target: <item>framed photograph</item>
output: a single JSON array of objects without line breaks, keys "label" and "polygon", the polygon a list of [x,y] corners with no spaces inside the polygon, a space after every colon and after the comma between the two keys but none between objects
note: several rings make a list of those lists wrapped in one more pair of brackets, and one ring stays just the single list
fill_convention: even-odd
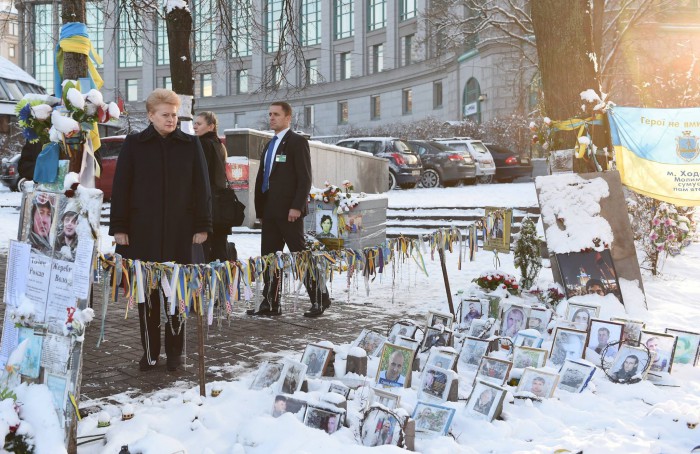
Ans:
[{"label": "framed photograph", "polygon": [[70,374],[67,375],[54,373],[47,371],[46,370],[43,379],[51,394],[52,398],[52,402],[62,425],[65,421],[66,417],[66,408],[69,401],[70,380],[71,382]]},{"label": "framed photograph", "polygon": [[608,373],[615,381],[622,383],[637,381],[644,379],[648,370],[648,354],[646,349],[626,344],[622,344],[614,360],[613,364]]},{"label": "framed photograph", "polygon": [[328,392],[337,394],[341,395],[347,400],[351,389],[343,384],[338,382],[334,382],[330,384]]},{"label": "framed photograph", "polygon": [[299,421],[303,422],[308,402],[283,395],[277,395],[273,404],[272,417],[278,417],[285,413],[291,413],[295,415]]},{"label": "framed photograph", "polygon": [[571,321],[575,328],[579,330],[587,331],[591,319],[599,317],[600,307],[596,306],[573,303],[569,303],[567,308],[566,319]]},{"label": "framed photograph", "polygon": [[649,350],[652,357],[649,367],[649,372],[655,372],[670,373],[672,366],[676,348],[677,338],[670,334],[643,330],[641,336],[641,341]]},{"label": "framed photograph", "polygon": [[428,366],[423,372],[421,378],[421,382],[418,393],[418,399],[425,401],[436,400],[442,402],[446,402],[452,382],[452,374],[449,370],[433,366]]},{"label": "framed photograph", "polygon": [[602,251],[589,251],[564,254],[556,254],[556,261],[567,299],[578,295],[591,294],[597,294],[601,296],[612,294],[624,305],[617,276],[610,251],[606,249]]},{"label": "framed photograph", "polygon": [[316,218],[316,238],[338,238],[338,221],[337,214],[332,210],[317,209],[315,212]]},{"label": "framed photograph", "polygon": [[641,333],[644,328],[645,324],[643,321],[623,318],[614,317],[610,320],[620,322],[624,324],[622,339],[625,342],[630,344],[635,345],[639,343],[641,337]]},{"label": "framed photograph", "polygon": [[570,359],[566,359],[559,372],[560,379],[557,387],[562,390],[573,393],[579,393],[583,391],[595,373],[596,367],[589,363]]},{"label": "framed photograph", "polygon": [[516,368],[523,369],[529,367],[539,368],[544,366],[546,362],[548,352],[546,349],[523,346],[514,346],[513,363],[513,367]]},{"label": "framed photograph", "polygon": [[453,322],[453,318],[452,314],[443,312],[432,311],[428,311],[427,322],[426,327],[436,327],[441,326],[447,329],[452,329]]},{"label": "framed photograph", "polygon": [[566,359],[582,359],[587,336],[587,332],[573,329],[558,327],[555,332],[550,352],[550,362],[556,366],[561,367]]},{"label": "framed photograph", "polygon": [[512,366],[512,362],[496,358],[487,357],[483,357],[480,363],[474,380],[481,380],[490,382],[502,386],[506,381]]},{"label": "framed photograph", "polygon": [[395,343],[398,336],[401,336],[413,339],[414,336],[417,330],[417,326],[407,322],[398,322],[393,325],[387,338],[388,342]]},{"label": "framed photograph", "polygon": [[700,352],[700,333],[667,328],[665,333],[677,336],[676,353],[673,360],[673,363],[697,365]]},{"label": "framed photograph", "polygon": [[463,328],[467,329],[470,327],[473,320],[481,319],[488,316],[489,303],[487,299],[483,301],[477,298],[471,298],[461,300],[459,312],[460,316],[459,320]]},{"label": "framed photograph", "polygon": [[284,361],[284,368],[282,372],[282,376],[280,392],[287,394],[293,394],[301,389],[302,384],[304,380],[307,365],[300,362],[293,361],[285,358]]},{"label": "framed photograph", "polygon": [[399,346],[409,348],[413,350],[413,351],[417,351],[421,343],[420,341],[413,339],[401,336],[397,336],[396,340],[394,344]]},{"label": "framed photograph", "polygon": [[361,425],[360,432],[362,444],[368,447],[389,445],[398,446],[403,441],[401,424],[394,414],[383,409],[375,407],[370,409],[363,420]]},{"label": "framed photograph", "polygon": [[352,346],[363,348],[367,353],[368,356],[377,356],[382,349],[383,345],[388,339],[384,336],[371,330],[363,329],[361,333],[353,343]]},{"label": "framed photograph", "polygon": [[411,374],[414,355],[414,351],[410,349],[387,343],[383,347],[376,376],[377,384],[393,387],[410,387]]},{"label": "framed photograph", "polygon": [[57,212],[59,199],[57,194],[48,192],[36,191],[23,198],[22,234],[21,239],[29,243],[33,252],[37,252],[47,256],[52,256],[54,248],[54,242],[56,238]]},{"label": "framed photograph", "polygon": [[552,150],[550,156],[549,162],[550,172],[552,175],[562,173],[569,173],[573,172],[573,168],[575,149],[565,149],[563,150]]},{"label": "framed photograph", "polygon": [[[608,346],[608,344],[613,344],[621,341],[624,327],[624,323],[611,321],[607,321],[599,319],[591,319],[586,346],[586,351],[591,350],[600,355],[605,351],[605,360],[612,360],[616,355],[620,344]],[[584,354],[584,357],[591,356],[591,354]]]},{"label": "framed photograph", "polygon": [[550,372],[545,370],[528,367],[524,370],[518,385],[516,392],[520,393],[525,392],[534,394],[538,398],[548,398],[552,396],[559,380],[559,374]]},{"label": "framed photograph", "polygon": [[530,314],[527,320],[526,329],[533,329],[537,330],[540,334],[544,335],[551,319],[552,313],[549,309],[536,307],[531,307]]},{"label": "framed photograph", "polygon": [[434,347],[430,349],[428,357],[424,367],[433,366],[450,370],[454,367],[458,358],[458,354],[450,348],[448,351],[438,348]]},{"label": "framed photograph", "polygon": [[355,235],[359,233],[363,230],[363,214],[356,212],[351,212],[343,215],[345,219],[345,229],[342,231],[340,231],[340,237],[346,238],[351,235]]},{"label": "framed photograph", "polygon": [[308,404],[305,415],[304,422],[306,426],[323,430],[329,434],[331,434],[338,430],[342,423],[343,412],[336,412],[323,408],[319,408]]},{"label": "framed photograph", "polygon": [[513,346],[524,346],[529,347],[538,348],[542,345],[543,339],[542,337],[522,332],[518,332],[513,340]]},{"label": "framed photograph", "polygon": [[453,420],[456,410],[452,408],[436,404],[426,402],[418,401],[413,412],[412,417],[415,421],[416,432],[437,435],[447,435]]},{"label": "framed photograph", "polygon": [[519,331],[526,329],[526,322],[530,313],[530,307],[522,305],[512,304],[502,308],[500,317],[501,321],[500,331],[501,335],[513,339]]},{"label": "framed photograph", "polygon": [[21,344],[23,341],[28,340],[28,345],[22,362],[20,368],[20,372],[23,376],[35,379],[39,377],[40,371],[42,351],[42,347],[44,336],[37,335],[33,328],[23,327],[18,327],[18,338],[17,345]]},{"label": "framed photograph", "polygon": [[451,332],[446,330],[442,330],[437,328],[428,327],[425,332],[421,347],[421,352],[424,352],[428,350],[433,347],[444,347],[449,346],[450,340]]},{"label": "framed photograph", "polygon": [[485,356],[488,352],[490,341],[472,337],[467,337],[465,339],[460,352],[458,365],[460,370],[476,370],[481,362],[481,358]]},{"label": "framed photograph", "polygon": [[500,386],[494,384],[487,381],[477,380],[473,389],[469,397],[466,405],[467,413],[471,416],[488,421],[491,421],[499,416],[501,412],[506,392],[506,390]]},{"label": "framed photograph", "polygon": [[485,250],[496,250],[500,252],[506,253],[510,252],[511,231],[512,217],[512,209],[508,209],[492,207],[485,207],[486,231],[483,248]]},{"label": "framed photograph", "polygon": [[477,338],[481,339],[485,339],[489,338],[492,334],[495,326],[494,322],[490,319],[480,319],[476,320],[473,320],[468,332],[468,336]]},{"label": "framed photograph", "polygon": [[318,378],[322,376],[331,357],[332,349],[330,348],[314,344],[308,344],[306,347],[302,357],[301,362],[306,365],[306,370],[305,372],[308,377],[314,378]]},{"label": "framed photograph", "polygon": [[251,385],[250,389],[259,390],[270,387],[282,381],[282,372],[284,368],[284,364],[280,363],[272,363],[265,361],[261,365]]},{"label": "framed photograph", "polygon": [[382,405],[388,409],[393,410],[397,408],[399,404],[400,400],[400,396],[396,394],[382,390],[374,388],[373,391],[373,403]]}]

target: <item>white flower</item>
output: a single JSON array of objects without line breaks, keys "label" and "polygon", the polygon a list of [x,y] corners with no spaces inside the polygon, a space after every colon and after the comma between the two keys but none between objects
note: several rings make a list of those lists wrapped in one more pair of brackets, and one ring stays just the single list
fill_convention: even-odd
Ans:
[{"label": "white flower", "polygon": [[39,120],[45,120],[49,118],[53,109],[52,107],[46,104],[40,104],[31,107],[31,112],[34,117]]},{"label": "white flower", "polygon": [[115,120],[120,118],[120,110],[117,104],[113,102],[110,102],[108,106],[108,110],[110,118]]},{"label": "white flower", "polygon": [[544,124],[549,125],[551,124],[551,119],[548,117],[544,117],[543,120]]},{"label": "white flower", "polygon": [[49,140],[52,142],[62,142],[63,138],[63,134],[62,134],[53,126],[52,126],[49,131]]},{"label": "white flower", "polygon": [[578,138],[578,140],[579,144],[586,145],[586,146],[590,144],[590,138],[589,138],[586,136],[582,136]]},{"label": "white flower", "polygon": [[80,131],[80,126],[77,121],[71,118],[62,115],[56,109],[51,116],[53,126],[58,131],[69,137],[76,133]]},{"label": "white flower", "polygon": [[85,100],[82,94],[77,89],[73,88],[69,88],[66,94],[66,98],[70,103],[71,105],[80,110],[84,110],[85,106]]},{"label": "white flower", "polygon": [[102,106],[104,103],[103,97],[100,91],[99,91],[95,89],[91,89],[85,96],[86,101],[93,104],[97,106]]}]

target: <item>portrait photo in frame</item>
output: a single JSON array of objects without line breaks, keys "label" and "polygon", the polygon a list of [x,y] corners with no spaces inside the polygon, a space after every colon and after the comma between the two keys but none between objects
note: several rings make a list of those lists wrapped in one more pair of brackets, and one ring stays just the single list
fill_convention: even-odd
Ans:
[{"label": "portrait photo in frame", "polygon": [[381,352],[383,345],[387,340],[387,338],[379,333],[368,329],[363,329],[359,336],[352,344],[351,346],[363,348],[366,352],[368,356],[377,356]]},{"label": "portrait photo in frame", "polygon": [[380,407],[371,407],[362,420],[360,431],[361,440],[363,445],[369,447],[389,445],[396,446],[401,446],[403,441],[401,425],[397,415]]},{"label": "portrait photo in frame", "polygon": [[411,416],[415,421],[415,429],[417,433],[423,433],[433,435],[448,435],[456,410],[453,408],[427,402],[418,401]]},{"label": "portrait photo in frame", "polygon": [[527,320],[526,329],[533,329],[537,330],[540,334],[544,335],[551,319],[552,314],[551,310],[545,308],[537,307],[531,307],[530,314]]},{"label": "portrait photo in frame", "polygon": [[516,368],[523,369],[529,367],[539,368],[545,365],[548,353],[548,350],[540,348],[536,348],[524,346],[515,346],[513,352],[513,367]]},{"label": "portrait photo in frame", "polygon": [[316,219],[315,228],[317,238],[338,238],[338,218],[336,213],[332,210],[317,209],[315,212]]},{"label": "portrait photo in frame", "polygon": [[372,403],[381,405],[391,410],[395,409],[398,407],[400,400],[400,395],[396,394],[383,390],[375,388],[372,388],[373,394]]},{"label": "portrait photo in frame", "polygon": [[283,361],[284,365],[282,373],[282,378],[280,381],[280,392],[286,394],[293,394],[300,390],[305,377],[307,366],[306,364],[285,358]]},{"label": "portrait photo in frame", "polygon": [[570,359],[566,359],[559,372],[560,379],[557,388],[572,393],[579,393],[584,390],[592,378],[597,368],[591,363]]},{"label": "portrait photo in frame", "polygon": [[385,343],[381,353],[378,368],[376,375],[376,382],[380,385],[392,387],[410,387],[411,375],[414,355],[414,351],[408,348],[398,346],[393,344]]},{"label": "portrait photo in frame", "polygon": [[440,348],[434,347],[429,350],[428,358],[425,363],[424,368],[430,366],[434,366],[446,369],[452,369],[456,363],[458,356],[457,352],[452,349],[447,350]]},{"label": "portrait photo in frame", "polygon": [[644,321],[638,320],[629,319],[617,317],[612,317],[611,320],[612,321],[620,322],[624,324],[622,339],[624,342],[633,345],[637,345],[639,342],[641,337],[641,333],[645,326]]},{"label": "portrait photo in frame", "polygon": [[587,305],[569,302],[567,308],[566,319],[570,321],[576,329],[580,330],[587,331],[589,326],[590,320],[599,316],[600,308],[599,306]]},{"label": "portrait photo in frame", "polygon": [[337,394],[341,395],[347,400],[349,396],[351,389],[343,384],[338,382],[334,382],[330,384],[328,392]]},{"label": "portrait photo in frame", "polygon": [[427,316],[426,324],[426,328],[432,327],[436,327],[440,325],[447,329],[452,329],[454,318],[452,314],[445,312],[441,312],[429,310]]},{"label": "portrait photo in frame", "polygon": [[614,359],[619,348],[619,343],[622,339],[623,331],[625,325],[621,322],[612,321],[608,321],[600,319],[592,319],[590,323],[590,328],[588,332],[586,347],[584,358],[595,357],[590,351],[600,355],[605,351],[605,361]]},{"label": "portrait photo in frame", "polygon": [[280,363],[273,363],[265,361],[261,365],[251,385],[250,389],[255,390],[259,390],[277,385],[281,385],[282,375],[284,364]]},{"label": "portrait photo in frame", "polygon": [[677,364],[690,364],[694,366],[698,366],[698,361],[700,357],[700,333],[675,329],[670,328],[666,328],[666,333],[677,337],[676,353],[673,362]]},{"label": "portrait photo in frame", "polygon": [[552,396],[559,380],[559,374],[555,372],[551,372],[546,370],[528,367],[524,370],[517,387],[516,392],[519,393],[531,393],[541,399],[553,397]]},{"label": "portrait photo in frame", "polygon": [[301,362],[307,366],[307,368],[305,372],[308,377],[314,378],[318,378],[322,376],[332,355],[332,349],[330,348],[315,344],[307,344],[302,357]]},{"label": "portrait photo in frame", "polygon": [[651,361],[648,369],[650,373],[670,373],[672,368],[677,342],[677,338],[671,334],[642,330],[640,342],[647,347],[651,355]]},{"label": "portrait photo in frame", "polygon": [[487,339],[492,335],[495,328],[495,322],[491,319],[479,319],[477,320],[473,320],[468,333],[468,337],[475,337],[481,339]]},{"label": "portrait photo in frame", "polygon": [[495,250],[499,252],[510,253],[511,230],[512,220],[512,209],[508,209],[493,207],[485,207],[486,233],[483,246],[483,250]]},{"label": "portrait photo in frame", "polygon": [[490,341],[473,337],[467,337],[464,341],[459,356],[458,367],[460,371],[465,370],[473,371],[477,369],[483,356],[487,355],[488,351],[489,351]]},{"label": "portrait photo in frame", "polygon": [[648,371],[649,361],[649,354],[646,348],[633,346],[628,344],[621,344],[617,354],[610,368],[607,373],[612,380],[621,383],[631,383],[644,379]]},{"label": "portrait photo in frame", "polygon": [[308,405],[305,413],[304,424],[309,427],[324,430],[327,434],[332,434],[338,430],[342,425],[344,413],[342,410],[337,412],[332,411],[326,408],[322,408],[311,405]]},{"label": "portrait photo in frame", "polygon": [[397,336],[401,336],[413,339],[417,330],[417,326],[411,323],[403,321],[398,322],[394,323],[387,337],[387,341],[391,343],[396,343]]},{"label": "portrait photo in frame", "polygon": [[542,345],[543,339],[542,337],[525,332],[519,332],[513,340],[513,346],[524,346],[529,347],[538,348]]},{"label": "portrait photo in frame", "polygon": [[413,351],[417,351],[420,346],[421,342],[417,340],[402,336],[397,336],[396,341],[393,343],[396,345],[412,349]]},{"label": "portrait photo in frame", "polygon": [[553,339],[549,359],[552,364],[558,368],[561,367],[566,359],[583,359],[584,348],[587,338],[587,332],[585,331],[571,329],[567,328],[557,327]]},{"label": "portrait photo in frame", "polygon": [[303,422],[307,406],[307,402],[302,400],[283,395],[276,395],[272,411],[272,417],[278,417],[285,413],[291,413],[295,415],[299,421]]},{"label": "portrait photo in frame", "polygon": [[443,368],[432,366],[427,366],[421,376],[421,381],[418,393],[418,399],[424,401],[436,400],[442,402],[446,401],[452,384],[452,372]]},{"label": "portrait photo in frame", "polygon": [[477,380],[467,401],[466,408],[469,415],[473,417],[491,422],[496,418],[500,416],[506,392],[504,388],[488,381],[481,380]]},{"label": "portrait photo in frame", "polygon": [[612,294],[624,305],[617,274],[609,248],[601,251],[586,251],[555,255],[557,265],[567,299],[577,295],[596,294],[603,296]]},{"label": "portrait photo in frame", "polygon": [[483,357],[480,363],[475,377],[475,381],[480,380],[487,381],[502,386],[506,381],[512,367],[512,362],[497,358],[487,357]]},{"label": "portrait photo in frame", "polygon": [[515,337],[518,331],[526,329],[526,323],[532,309],[528,306],[516,304],[502,306],[500,317],[501,321],[500,330],[501,336],[509,337],[511,339]]},{"label": "portrait photo in frame", "polygon": [[421,346],[421,352],[427,351],[433,347],[445,347],[450,345],[451,331],[447,330],[442,330],[434,327],[426,328]]},{"label": "portrait photo in frame", "polygon": [[463,299],[460,304],[459,315],[460,324],[463,329],[468,329],[471,325],[472,321],[484,318],[488,316],[489,304],[489,300],[481,300],[477,298],[470,298],[468,299]]}]

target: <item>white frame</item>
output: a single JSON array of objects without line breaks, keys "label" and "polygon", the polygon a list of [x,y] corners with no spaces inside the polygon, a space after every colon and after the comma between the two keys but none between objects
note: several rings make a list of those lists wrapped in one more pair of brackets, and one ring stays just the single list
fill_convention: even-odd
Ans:
[{"label": "white frame", "polygon": [[[557,388],[567,392],[580,393],[585,389],[595,373],[596,367],[591,364],[569,359],[566,359],[559,371],[560,378],[558,383]],[[581,383],[575,388],[565,383],[566,372],[570,370],[575,370],[581,373],[585,377]]]},{"label": "white frame", "polygon": [[[491,422],[494,418],[498,417],[502,409],[503,402],[506,393],[506,389],[493,383],[481,380],[477,380],[467,401],[466,406],[466,412],[471,416]],[[487,413],[476,410],[476,405],[484,391],[491,390],[493,394]]]},{"label": "white frame", "polygon": [[[482,357],[475,376],[474,383],[480,380],[485,381],[496,384],[500,386],[504,385],[508,378],[512,367],[512,362],[498,358],[494,358],[486,356]],[[483,373],[484,366],[489,362],[493,363],[504,364],[506,368],[505,373],[502,378],[495,377],[491,377],[487,374]]]},{"label": "white frame", "polygon": [[[358,347],[363,348],[366,352],[368,356],[377,356],[382,350],[384,345],[387,341],[387,337],[375,331],[368,329],[363,329],[359,336],[355,340],[351,345],[354,347]],[[380,341],[374,350],[370,352],[365,349],[365,348],[360,346],[360,344],[363,344],[368,335],[372,335],[379,338]]]},{"label": "white frame", "polygon": [[[255,390],[261,390],[267,388],[279,389],[279,382],[283,379],[284,375],[283,374],[285,365],[282,363],[272,363],[265,360],[260,366],[253,381],[251,382],[250,389]],[[268,368],[273,366],[279,367],[279,375],[276,379],[269,383],[261,386],[260,385],[256,386],[257,382],[265,377],[262,375],[267,373]]]},{"label": "white frame", "polygon": [[[420,401],[418,401],[412,414],[412,419],[416,420],[415,433],[424,433],[434,435],[447,435],[453,420],[456,410],[453,408],[431,403]],[[427,407],[432,412],[437,412],[447,415],[440,429],[434,429],[432,427],[424,427],[421,423],[422,418],[420,416]]]},{"label": "white frame", "polygon": [[[308,404],[306,409],[304,418],[303,422],[305,426],[322,430],[331,435],[339,430],[343,423],[344,411],[336,412],[328,409],[315,406]],[[332,432],[328,432],[325,428],[309,425],[309,421],[310,413],[314,411],[322,413],[332,414],[337,416],[337,421],[335,430]]]},{"label": "white frame", "polygon": [[[404,321],[400,321],[393,324],[391,329],[387,337],[387,341],[391,343],[396,343],[396,339],[400,336],[403,337],[407,337],[413,339],[418,327],[414,324]],[[400,334],[397,332],[395,333],[394,331],[399,331],[403,328],[407,328],[409,329],[405,335]]]},{"label": "white frame", "polygon": [[[393,413],[387,411],[381,407],[374,407],[369,409],[363,421],[360,436],[361,441],[363,446],[397,446],[401,438],[401,423]],[[390,422],[392,434],[391,437],[391,441],[388,443],[376,444],[377,433],[376,428],[380,420],[381,419],[392,419],[393,423]],[[371,429],[375,429],[374,432],[369,433]],[[373,412],[377,414],[377,416],[373,416]]]},{"label": "white frame", "polygon": [[[513,368],[524,369],[523,367],[520,367],[519,368],[517,358],[527,352],[533,353],[537,353],[538,356],[536,365],[533,367],[539,368],[543,367],[546,363],[548,356],[548,349],[530,347],[524,346],[515,346],[513,352]],[[531,367],[530,365],[525,367]]]},{"label": "white frame", "polygon": [[[591,319],[589,326],[584,357],[585,359],[592,355],[588,353],[589,348],[595,355],[600,356],[602,352],[596,352],[595,350],[597,346],[592,346],[591,343],[594,336],[597,345],[597,340],[598,331],[602,328],[606,328],[611,333],[607,344],[618,344],[607,348],[605,358],[611,359],[615,357],[620,346],[619,343],[622,339],[625,323],[613,321],[608,321],[600,319]],[[610,328],[615,327],[615,332]]]},{"label": "white frame", "polygon": [[[372,396],[372,404],[377,404],[382,405],[388,409],[393,410],[397,408],[400,402],[401,396],[387,391],[376,388],[372,388],[373,395]],[[393,402],[393,405],[387,405],[380,401],[383,399],[387,399],[391,402]]]},{"label": "white frame", "polygon": [[[473,320],[480,320],[488,317],[489,305],[489,300],[483,300],[478,298],[470,297],[471,298],[464,299],[460,302],[459,317],[459,324],[465,328],[468,328]],[[464,321],[465,313],[465,307],[473,303],[474,304],[478,303],[480,308],[481,316],[478,318],[473,319],[468,322]]]},{"label": "white frame", "polygon": [[[306,376],[313,378],[318,378],[322,376],[330,361],[330,358],[333,352],[331,348],[323,346],[316,344],[307,344],[301,359],[301,363],[307,365]],[[318,350],[325,352],[325,355],[322,360],[323,364],[319,372],[308,373],[308,367],[310,360],[310,355],[313,353],[317,353],[317,358],[321,358],[318,355]],[[308,357],[307,361],[304,360]]]},{"label": "white frame", "polygon": [[[287,358],[284,358],[283,363],[284,363],[284,367],[282,371],[281,378],[278,383],[278,392],[286,394],[293,394],[301,389],[306,373],[307,365],[301,362],[291,360]],[[293,390],[284,390],[284,386],[286,379],[288,375],[291,370],[297,371],[298,376],[296,385]]]},{"label": "white frame", "polygon": [[[552,311],[548,309],[539,307],[531,307],[530,314],[526,323],[526,329],[534,329],[544,335],[547,331],[547,328],[552,317]],[[535,318],[541,321],[539,329],[530,327],[530,319]],[[534,315],[542,313],[542,317]]]},{"label": "white frame", "polygon": [[[466,337],[461,348],[458,359],[458,369],[460,365],[468,370],[474,371],[478,369],[481,359],[489,353],[490,341],[469,336],[470,337]],[[485,347],[484,352],[477,360],[476,364],[467,362],[467,358],[465,350],[466,346],[468,342],[483,344]],[[475,355],[468,356],[471,358],[475,357]]]},{"label": "white frame", "polygon": [[[499,325],[499,329],[500,335],[505,337],[514,338],[519,331],[526,329],[528,319],[531,312],[531,307],[526,305],[518,304],[510,304],[501,308],[500,315],[501,322]],[[507,328],[507,313],[515,309],[518,309],[523,313],[522,326],[510,335],[506,332]]]},{"label": "white frame", "polygon": [[[637,347],[627,344],[622,344],[608,372],[609,375],[615,379],[619,379],[613,375],[618,372],[623,365],[625,359],[630,355],[634,354],[638,358],[637,373],[635,376],[639,375],[643,381],[646,377],[649,365],[648,362],[648,354],[646,349],[641,347]],[[639,370],[641,364],[643,370]],[[632,379],[624,381],[627,382]]]},{"label": "white frame", "polygon": [[[543,342],[543,338],[539,336],[535,336],[527,333],[518,332],[513,340],[513,346],[523,346],[535,348],[540,348]],[[531,345],[525,345],[525,341],[532,341]]]},{"label": "white frame", "polygon": [[[427,366],[423,372],[421,378],[417,398],[423,401],[437,401],[444,402],[447,400],[453,381],[453,376],[450,370],[434,366]],[[439,395],[429,391],[433,389],[434,379],[430,384],[429,382],[431,371],[435,377],[439,376],[438,374],[444,375],[445,385],[441,393]]]},{"label": "white frame", "polygon": [[673,361],[675,354],[677,342],[677,337],[670,334],[647,330],[642,330],[641,334],[640,343],[643,343],[648,349],[649,347],[647,344],[648,340],[654,337],[666,339],[665,346],[670,342],[670,352],[667,348],[661,352],[667,354],[667,362],[664,369],[658,370],[653,369],[654,365],[654,356],[652,352],[652,360],[649,369],[649,373],[670,373],[673,365]]},{"label": "white frame", "polygon": [[534,368],[528,367],[524,369],[516,390],[517,393],[530,392],[533,391],[528,391],[534,379],[539,377],[545,380],[545,384],[544,395],[540,396],[536,396],[537,398],[544,399],[552,397],[559,380],[559,374],[555,372],[551,372],[540,368]]},{"label": "white frame", "polygon": [[[548,359],[550,363],[555,365],[557,368],[561,367],[566,359],[583,359],[588,332],[584,331],[561,327],[557,327],[554,334]],[[579,355],[575,357],[570,357],[565,353],[560,362],[556,362],[552,359],[555,354],[555,346],[558,346],[557,340],[561,334],[567,334],[575,337],[581,339],[581,349]],[[559,361],[559,357],[557,356],[557,361]]]},{"label": "white frame", "polygon": [[447,319],[447,323],[442,325],[444,328],[451,331],[454,323],[454,317],[451,313],[429,310],[427,315],[426,322],[426,328],[430,328],[435,326],[435,318],[439,317]]},{"label": "white frame", "polygon": [[[576,329],[583,330],[587,331],[589,327],[592,320],[598,318],[600,314],[600,306],[591,305],[583,304],[579,303],[569,302],[567,307],[566,318]],[[588,323],[583,327],[575,323],[573,317],[575,313],[582,309],[586,311],[589,315],[588,319]]]},{"label": "white frame", "polygon": [[[446,351],[441,348],[437,347],[431,347],[431,349],[429,350],[427,359],[423,368],[424,369],[431,365],[442,368],[447,369],[453,369],[458,359],[458,353],[454,351]],[[441,358],[446,358],[449,362],[441,367],[434,363]]]}]

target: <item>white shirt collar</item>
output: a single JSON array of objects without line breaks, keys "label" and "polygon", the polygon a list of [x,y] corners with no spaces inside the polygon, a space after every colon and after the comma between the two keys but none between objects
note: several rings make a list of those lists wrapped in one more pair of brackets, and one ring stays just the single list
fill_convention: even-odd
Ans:
[{"label": "white shirt collar", "polygon": [[287,128],[276,134],[275,135],[277,136],[278,140],[281,140],[287,132],[288,130],[289,132],[290,128]]}]

